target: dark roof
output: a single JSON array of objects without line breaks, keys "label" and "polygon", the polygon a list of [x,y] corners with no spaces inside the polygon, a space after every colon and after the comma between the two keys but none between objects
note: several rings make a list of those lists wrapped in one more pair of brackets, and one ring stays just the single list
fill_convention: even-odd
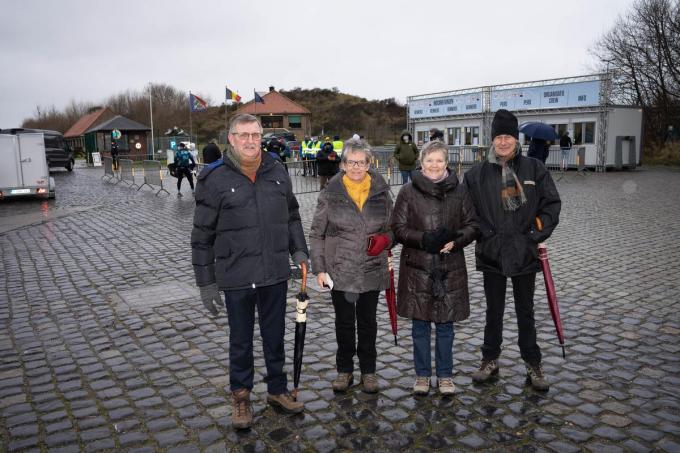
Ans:
[{"label": "dark roof", "polygon": [[123,131],[148,131],[151,129],[147,126],[142,124],[125,117],[119,115],[99,125],[89,129],[87,132],[107,131],[111,131],[115,129]]},{"label": "dark roof", "polygon": [[64,135],[66,138],[73,137],[78,137],[84,134],[89,129],[97,124],[105,114],[108,116],[112,116],[115,114],[107,107],[102,108],[84,115],[66,131]]}]

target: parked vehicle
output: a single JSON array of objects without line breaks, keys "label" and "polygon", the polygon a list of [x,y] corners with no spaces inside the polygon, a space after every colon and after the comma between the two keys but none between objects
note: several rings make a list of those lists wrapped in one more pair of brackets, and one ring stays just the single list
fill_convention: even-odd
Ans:
[{"label": "parked vehicle", "polygon": [[72,172],[74,165],[74,154],[67,143],[64,139],[63,134],[57,131],[36,129],[14,128],[0,130],[0,134],[6,134],[17,135],[29,133],[42,133],[44,136],[44,142],[48,168],[54,168],[63,167]]},{"label": "parked vehicle", "polygon": [[23,133],[18,135],[0,134],[0,159],[2,163],[0,167],[0,199],[12,197],[24,197],[55,198],[55,186],[54,179],[49,174],[46,155],[44,133]]}]

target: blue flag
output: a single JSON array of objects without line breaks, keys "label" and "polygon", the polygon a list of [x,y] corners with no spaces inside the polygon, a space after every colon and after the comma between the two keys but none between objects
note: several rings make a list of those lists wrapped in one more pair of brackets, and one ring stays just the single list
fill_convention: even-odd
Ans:
[{"label": "blue flag", "polygon": [[203,111],[207,111],[208,107],[206,101],[202,100],[201,98],[195,95],[190,93],[190,97],[189,101],[190,105],[190,111],[192,112]]},{"label": "blue flag", "polygon": [[264,104],[265,103],[262,97],[256,92],[254,92],[254,97],[255,103],[260,103]]}]

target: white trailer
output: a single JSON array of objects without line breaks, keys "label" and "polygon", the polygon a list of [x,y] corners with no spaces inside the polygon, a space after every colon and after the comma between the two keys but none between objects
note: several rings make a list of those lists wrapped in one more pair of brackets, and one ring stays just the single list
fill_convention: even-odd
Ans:
[{"label": "white trailer", "polygon": [[44,138],[43,133],[27,133],[18,135],[0,134],[0,179],[0,199],[12,197],[24,197],[55,198],[55,186],[54,179],[50,176],[46,156]]}]

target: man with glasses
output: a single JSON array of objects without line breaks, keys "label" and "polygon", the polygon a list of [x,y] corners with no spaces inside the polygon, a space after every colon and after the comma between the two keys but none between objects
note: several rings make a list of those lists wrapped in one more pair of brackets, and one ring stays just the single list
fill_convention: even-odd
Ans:
[{"label": "man with glasses", "polygon": [[232,426],[238,429],[250,428],[253,418],[250,397],[254,379],[253,334],[256,306],[267,371],[265,379],[268,390],[267,401],[289,413],[298,413],[304,410],[303,403],[295,400],[288,390],[284,364],[284,322],[286,307],[287,281],[290,276],[289,254],[296,263],[307,263],[308,253],[300,218],[298,202],[293,194],[291,182],[284,166],[260,149],[262,129],[257,117],[241,113],[231,120],[228,140],[232,146],[225,151],[224,159],[207,166],[198,177],[194,223],[191,237],[193,266],[203,305],[215,316],[221,303],[220,290],[224,292],[229,325],[230,388],[233,396],[232,411]]}]

